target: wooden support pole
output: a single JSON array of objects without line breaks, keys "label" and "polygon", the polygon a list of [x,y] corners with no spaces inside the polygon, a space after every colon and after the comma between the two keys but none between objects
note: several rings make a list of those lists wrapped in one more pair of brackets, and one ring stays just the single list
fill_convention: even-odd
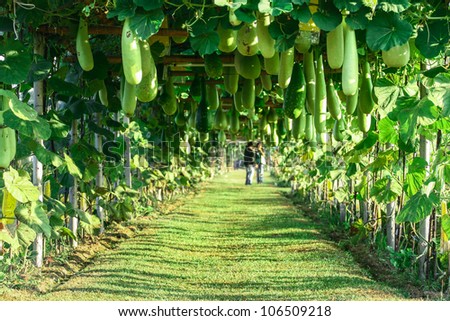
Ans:
[{"label": "wooden support pole", "polygon": [[[39,115],[43,115],[44,111],[45,94],[44,89],[44,81],[40,80],[33,83],[33,95],[34,107],[36,111]],[[43,199],[43,165],[34,155],[33,160],[33,184],[38,187],[39,193],[39,199],[42,203]],[[44,251],[44,239],[42,233],[37,233],[36,237],[33,244],[33,250],[36,254],[34,259],[34,263],[38,268],[42,267],[43,263]],[[45,50],[45,39],[43,35],[38,34],[34,33],[34,53],[41,56],[44,56]],[[43,140],[38,140],[38,143],[43,146]]]}]

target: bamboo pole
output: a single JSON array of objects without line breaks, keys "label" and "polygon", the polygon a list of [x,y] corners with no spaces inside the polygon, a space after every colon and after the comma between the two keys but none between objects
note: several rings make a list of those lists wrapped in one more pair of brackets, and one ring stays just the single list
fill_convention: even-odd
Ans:
[{"label": "bamboo pole", "polygon": [[[40,80],[33,83],[33,95],[34,107],[36,111],[39,115],[43,115],[44,111],[44,98],[45,94],[44,89],[44,81]],[[33,160],[33,184],[38,187],[39,193],[39,199],[42,203],[43,199],[43,165],[34,155]],[[36,237],[33,244],[33,250],[36,254],[34,259],[34,263],[36,267],[40,268],[43,264],[44,250],[44,239],[42,233],[37,233]],[[44,56],[45,52],[45,40],[44,36],[38,34],[34,34],[34,53],[38,55]],[[43,140],[39,139],[38,143],[43,146]]]},{"label": "bamboo pole", "polygon": [[[105,215],[103,207],[100,206],[100,202],[101,198],[99,195],[97,198],[96,196],[96,207],[97,215],[100,221],[100,234],[104,233],[105,228],[104,227]],[[99,162],[98,167],[99,170],[96,177],[96,186],[100,188],[102,188],[104,184],[103,169],[103,164]],[[101,135],[96,133],[94,137],[94,144],[96,149],[101,153],[102,153],[102,137]],[[96,113],[95,116],[96,122],[98,126],[100,126],[101,118],[101,113]]]},{"label": "bamboo pole", "polygon": [[[125,135],[124,138],[125,145],[124,158],[125,182],[127,186],[131,188],[132,187],[131,166],[131,144],[130,139],[128,135]],[[128,127],[130,123],[130,119],[128,117],[124,116],[123,121],[124,125]]]},{"label": "bamboo pole", "polygon": [[[429,252],[430,230],[431,225],[430,216],[432,215],[429,215],[419,222],[419,242],[418,246],[419,254],[419,277],[423,280],[427,278],[429,269]],[[425,160],[427,164],[426,169],[426,176],[429,176],[430,165],[431,155],[431,141],[427,139],[424,135],[420,135],[420,157]],[[422,98],[427,95],[426,89],[420,84],[420,97]],[[429,65],[422,63],[421,66],[421,70],[425,70],[429,69]]]},{"label": "bamboo pole", "polygon": [[[69,202],[71,203],[74,210],[78,209],[78,183],[77,178],[73,177],[73,185],[69,192]],[[75,239],[71,240],[71,244],[74,248],[78,246],[78,242],[76,238],[77,237],[78,223],[78,219],[75,215],[74,217],[70,217],[69,222],[69,228],[74,235],[75,235]],[[77,120],[73,120],[72,123],[71,135],[72,135],[71,141],[71,145],[78,143],[78,124]]]}]

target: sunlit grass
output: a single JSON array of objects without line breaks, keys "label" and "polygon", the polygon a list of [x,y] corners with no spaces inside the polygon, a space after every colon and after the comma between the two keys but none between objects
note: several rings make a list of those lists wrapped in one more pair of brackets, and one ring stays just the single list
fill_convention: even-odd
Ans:
[{"label": "sunlit grass", "polygon": [[215,179],[201,194],[190,200],[170,214],[146,223],[147,227],[136,237],[125,241],[116,249],[102,253],[95,261],[79,273],[47,295],[37,298],[47,300],[401,300],[405,297],[397,290],[373,281],[365,271],[358,266],[350,255],[325,238],[314,223],[299,214],[270,182],[260,185],[244,186],[244,171],[237,171]]}]

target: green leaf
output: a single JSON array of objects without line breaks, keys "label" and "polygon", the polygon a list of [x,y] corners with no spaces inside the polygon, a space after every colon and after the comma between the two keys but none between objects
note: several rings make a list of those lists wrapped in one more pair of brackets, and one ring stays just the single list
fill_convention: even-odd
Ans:
[{"label": "green leaf", "polygon": [[250,9],[250,10],[243,7],[241,7],[235,11],[235,14],[238,20],[243,21],[241,22],[251,23],[256,20],[256,17],[253,10]]},{"label": "green leaf", "polygon": [[382,119],[378,122],[379,136],[379,142],[383,144],[388,143],[396,145],[399,137],[397,129],[395,127],[396,123],[388,118],[387,117]]},{"label": "green leaf", "polygon": [[384,177],[376,181],[370,191],[370,196],[375,198],[378,203],[385,204],[389,203],[397,199],[397,198],[402,192],[402,188],[400,184],[394,179],[388,176],[389,177]]},{"label": "green leaf", "polygon": [[417,37],[415,40],[415,44],[417,48],[424,57],[430,59],[434,58],[438,56],[445,51],[450,39],[450,25],[448,20],[431,20],[424,23],[427,24],[419,29]]},{"label": "green leaf", "polygon": [[307,4],[303,4],[305,5],[298,6],[296,5],[290,14],[293,19],[299,21],[299,22],[308,23],[312,16],[308,6]]},{"label": "green leaf", "polygon": [[373,147],[378,141],[378,134],[372,131],[369,131],[364,139],[356,145],[354,149],[357,150],[367,150]]},{"label": "green leaf", "polygon": [[83,139],[78,142],[79,143],[74,144],[70,147],[70,151],[72,158],[76,161],[82,162],[86,162],[89,160],[93,159],[99,161],[103,159],[101,153],[99,153],[95,147]]},{"label": "green leaf", "polygon": [[362,6],[362,1],[360,0],[333,0],[334,5],[340,10],[347,10],[351,12],[355,12],[359,10]]},{"label": "green leaf", "polygon": [[3,174],[3,178],[5,185],[7,189],[18,202],[25,203],[35,201],[39,199],[40,194],[38,188],[34,186],[28,177],[21,176],[18,171],[10,167],[9,171],[5,171]]},{"label": "green leaf", "polygon": [[18,242],[22,248],[27,248],[32,244],[36,237],[36,232],[29,226],[25,224],[21,224],[17,227],[16,234],[16,238]]},{"label": "green leaf", "polygon": [[410,5],[410,4],[408,0],[380,0],[382,1],[378,1],[378,5],[377,7],[384,11],[389,12],[394,12],[399,13],[405,11]]},{"label": "green leaf", "polygon": [[77,213],[80,220],[82,222],[86,223],[95,227],[99,227],[100,225],[100,221],[98,217],[94,215],[92,215],[86,212],[80,210]]},{"label": "green leaf", "polygon": [[11,37],[7,38],[0,43],[0,82],[7,84],[18,84],[26,80],[31,66],[32,59],[28,48],[24,46],[21,41],[15,40]]},{"label": "green leaf", "polygon": [[47,78],[53,66],[51,62],[43,58],[42,56],[38,55],[34,55],[33,59],[27,78],[27,82],[31,83],[37,81],[43,80]]},{"label": "green leaf", "polygon": [[345,19],[346,24],[355,30],[365,30],[369,22],[372,14],[372,10],[370,8],[366,7],[362,7],[361,9],[355,12],[349,14]]},{"label": "green leaf", "polygon": [[47,113],[46,117],[48,118],[48,122],[51,129],[52,134],[51,135],[51,139],[57,139],[66,138],[68,135],[70,131],[70,126],[63,122],[60,117],[55,111],[52,110]]},{"label": "green leaf", "polygon": [[317,27],[325,31],[331,31],[335,29],[342,21],[342,16],[340,12],[334,5],[327,1],[324,6],[319,6],[318,10],[312,16],[312,18]]},{"label": "green leaf", "polygon": [[294,4],[301,5],[309,5],[310,1],[311,0],[292,0],[293,5]]},{"label": "green leaf", "polygon": [[33,202],[30,204],[22,204],[17,207],[15,211],[15,214],[18,220],[32,228],[35,232],[44,234],[48,239],[51,235],[52,228],[49,223],[49,220],[46,213],[46,210],[43,203],[39,202]]},{"label": "green leaf", "polygon": [[219,42],[219,37],[217,33],[218,32],[211,32],[203,34],[202,34],[195,37],[191,37],[190,39],[191,47],[201,55],[203,56],[207,54],[211,54],[215,52],[217,49]]},{"label": "green leaf", "polygon": [[376,80],[374,88],[374,92],[378,102],[379,109],[385,113],[385,115],[391,111],[395,106],[398,97],[400,93],[400,88],[396,84],[389,80],[385,78],[380,78]]},{"label": "green leaf", "polygon": [[273,13],[272,14],[273,16],[277,16],[283,13],[288,13],[292,11],[293,9],[293,5],[291,1],[292,0],[272,0]]},{"label": "green leaf", "polygon": [[396,163],[398,159],[398,150],[394,149],[391,149],[381,152],[380,151],[374,161],[365,168],[364,167],[364,171],[367,170],[375,171],[383,169],[386,169],[391,167],[393,163]]},{"label": "green leaf", "polygon": [[409,198],[416,194],[421,189],[424,183],[426,176],[426,171],[427,163],[424,159],[419,157],[415,157],[409,165],[408,167],[408,171],[406,176],[404,189]]},{"label": "green leaf", "polygon": [[207,34],[214,32],[216,28],[218,23],[218,19],[210,19],[206,20],[198,20],[191,26],[192,28],[190,32],[190,36],[192,37],[196,37],[200,35]]},{"label": "green leaf", "polygon": [[154,0],[150,1],[146,0],[133,0],[134,3],[138,6],[140,6],[144,8],[145,10],[150,11],[155,9],[159,9],[163,6],[164,2],[163,0]]},{"label": "green leaf", "polygon": [[4,112],[3,116],[5,125],[18,131],[22,135],[39,139],[47,140],[51,135],[51,130],[49,124],[46,120],[39,116],[36,120],[32,121],[26,121],[19,118],[10,110]]},{"label": "green leaf", "polygon": [[423,72],[423,75],[426,77],[433,78],[437,76],[438,74],[443,73],[447,73],[448,71],[449,70],[442,66],[436,66],[438,67],[430,68],[430,69]]},{"label": "green leaf", "polygon": [[[31,241],[25,245],[21,241],[20,234],[23,230],[20,225],[19,225],[15,231],[14,236],[12,236],[8,230],[4,229],[0,231],[0,241],[4,242],[9,245],[9,248],[13,255],[19,252],[21,246],[25,248],[29,246],[34,240],[35,238],[35,233],[33,238],[31,238]],[[29,229],[28,226],[27,229]]]},{"label": "green leaf", "polygon": [[64,158],[66,162],[67,168],[70,174],[75,177],[81,179],[82,177],[81,171],[80,170],[71,157],[65,153],[64,154]]},{"label": "green leaf", "polygon": [[81,95],[81,90],[79,87],[72,83],[63,80],[57,77],[53,77],[49,79],[48,79],[47,83],[50,89],[57,93],[58,94],[70,97],[77,96]]},{"label": "green leaf", "polygon": [[387,51],[393,47],[402,45],[406,43],[412,35],[413,29],[410,23],[405,20],[402,20],[399,14],[392,12],[387,12],[379,11],[373,19],[373,20],[368,23],[367,27],[366,40],[367,44],[372,51],[382,50]]},{"label": "green leaf", "polygon": [[276,50],[279,52],[285,51],[291,48],[295,45],[295,41],[296,37],[295,34],[291,34],[293,35],[284,35],[276,39],[275,46]]},{"label": "green leaf", "polygon": [[439,204],[439,198],[437,194],[433,192],[428,196],[420,190],[410,198],[406,203],[399,213],[396,218],[396,223],[410,222],[415,223],[419,222],[424,219],[431,214],[434,207]]},{"label": "green leaf", "polygon": [[48,150],[41,145],[34,141],[33,142],[33,146],[29,148],[34,152],[34,153],[39,161],[45,165],[52,165],[56,168],[57,168],[65,164],[64,160],[57,154],[54,153]]},{"label": "green leaf", "polygon": [[130,18],[130,27],[141,40],[145,40],[158,32],[161,26],[164,19],[164,14],[161,9],[157,9],[148,12],[144,14],[137,14]]},{"label": "green leaf", "polygon": [[[110,19],[114,17],[118,17],[118,20],[121,21],[125,20],[126,18],[134,16],[137,7],[136,6],[133,1],[134,0],[117,0],[113,3],[115,3],[115,8],[109,11],[106,18]],[[154,1],[150,1],[148,2],[152,2]]]},{"label": "green leaf", "polygon": [[441,225],[443,230],[449,239],[450,239],[450,215],[446,214],[448,215],[443,215],[441,221]]},{"label": "green leaf", "polygon": [[0,89],[0,96],[4,96],[9,98],[9,107],[16,117],[26,121],[34,120],[36,119],[38,115],[36,111],[31,107],[19,100],[15,94],[12,91]]},{"label": "green leaf", "polygon": [[400,97],[397,102],[397,108],[395,111],[397,114],[397,118],[400,124],[400,139],[406,142],[415,136],[417,125],[428,126],[435,122],[439,116],[439,109],[427,98],[420,99],[420,101],[413,97],[405,98],[407,97]]},{"label": "green leaf", "polygon": [[88,123],[88,127],[91,131],[95,133],[103,136],[108,140],[113,140],[114,138],[114,133],[109,130],[105,128],[103,128],[97,125],[95,122],[89,121]]},{"label": "green leaf", "polygon": [[334,196],[337,201],[338,199],[338,202],[342,202],[350,200],[349,199],[349,195],[348,191],[343,188],[339,188],[334,192]]},{"label": "green leaf", "polygon": [[433,80],[428,81],[429,95],[430,100],[436,105],[443,108],[442,113],[442,117],[446,117],[450,116],[450,76],[449,72],[444,74],[438,74]]}]

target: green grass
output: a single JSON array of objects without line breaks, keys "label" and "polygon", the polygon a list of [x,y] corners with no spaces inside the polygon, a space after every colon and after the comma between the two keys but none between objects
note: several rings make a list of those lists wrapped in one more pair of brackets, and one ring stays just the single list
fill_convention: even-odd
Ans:
[{"label": "green grass", "polygon": [[101,253],[93,263],[48,294],[40,296],[38,300],[401,300],[405,298],[400,291],[372,280],[367,272],[357,265],[351,255],[326,238],[313,222],[299,214],[286,198],[281,195],[282,190],[269,182],[261,185],[244,186],[245,171],[236,171],[215,179],[197,196],[186,202],[172,213],[153,221],[148,221],[148,225],[137,237],[124,241],[118,248]]}]

